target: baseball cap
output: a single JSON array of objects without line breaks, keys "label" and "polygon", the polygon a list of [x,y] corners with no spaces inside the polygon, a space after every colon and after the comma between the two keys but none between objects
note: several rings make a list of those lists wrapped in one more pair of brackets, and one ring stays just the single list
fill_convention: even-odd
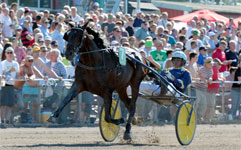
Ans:
[{"label": "baseball cap", "polygon": [[111,42],[111,45],[115,45],[120,43],[119,42],[115,40]]},{"label": "baseball cap", "polygon": [[217,35],[213,32],[210,32],[209,35],[210,36],[214,36]]},{"label": "baseball cap", "polygon": [[200,32],[197,30],[193,30],[192,33],[192,35],[195,35],[200,36]]},{"label": "baseball cap", "polygon": [[33,60],[33,57],[30,55],[28,55],[23,59],[28,60]]},{"label": "baseball cap", "polygon": [[38,52],[40,51],[40,47],[38,46],[34,46],[32,49],[33,51]]},{"label": "baseball cap", "polygon": [[47,41],[51,41],[52,40],[50,36],[46,36],[45,39]]},{"label": "baseball cap", "polygon": [[136,14],[142,13],[142,11],[140,10],[136,10]]},{"label": "baseball cap", "polygon": [[145,47],[152,47],[153,46],[153,42],[150,40],[146,40],[145,45]]}]

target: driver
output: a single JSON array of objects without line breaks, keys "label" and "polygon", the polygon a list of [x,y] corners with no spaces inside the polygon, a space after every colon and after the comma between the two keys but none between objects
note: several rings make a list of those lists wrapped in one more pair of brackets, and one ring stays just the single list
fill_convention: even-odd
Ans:
[{"label": "driver", "polygon": [[186,64],[187,58],[185,54],[180,50],[175,50],[177,51],[173,52],[171,62],[172,60],[173,66],[173,68],[166,70],[162,70],[161,73],[163,75],[168,79],[168,81],[172,83],[179,91],[184,93],[186,89],[191,82],[191,76],[188,70],[184,68],[185,64]]},{"label": "driver", "polygon": [[[163,76],[167,78],[166,79],[176,87],[180,92],[184,93],[186,89],[191,82],[191,76],[188,70],[184,68],[187,58],[185,54],[180,50],[175,50],[177,51],[173,52],[171,61],[172,61],[174,67],[167,70],[163,70],[159,73]],[[160,95],[164,95],[168,92],[167,91],[166,87],[161,87],[160,89],[160,83],[156,84],[153,84],[153,82],[147,81],[142,81],[139,89],[141,93],[149,95],[153,95],[156,96]],[[127,92],[129,96],[131,94],[130,87],[128,87]],[[169,88],[172,92],[172,88],[168,86],[167,88]]]}]

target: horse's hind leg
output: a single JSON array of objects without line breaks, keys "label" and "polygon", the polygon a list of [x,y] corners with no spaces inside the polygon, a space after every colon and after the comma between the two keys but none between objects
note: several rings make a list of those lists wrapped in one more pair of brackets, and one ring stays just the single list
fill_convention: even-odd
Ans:
[{"label": "horse's hind leg", "polygon": [[130,131],[131,131],[131,123],[135,113],[136,107],[136,102],[139,92],[139,88],[140,82],[136,82],[132,84],[131,83],[132,95],[132,96],[129,108],[129,115],[126,126],[126,130],[124,134],[124,140],[130,140],[132,139]]},{"label": "horse's hind leg", "polygon": [[48,123],[49,122],[55,123],[56,121],[56,119],[60,114],[64,108],[73,98],[77,96],[80,91],[80,89],[77,85],[76,82],[74,82],[70,89],[71,90],[69,90],[67,95],[61,103],[59,107],[55,113],[48,119]]},{"label": "horse's hind leg", "polygon": [[107,122],[112,123],[118,125],[122,123],[124,123],[124,119],[123,118],[117,119],[113,119],[111,115],[111,114],[110,110],[111,112],[112,102],[112,92],[105,92],[104,97],[103,95],[104,100],[105,116],[106,123]]}]

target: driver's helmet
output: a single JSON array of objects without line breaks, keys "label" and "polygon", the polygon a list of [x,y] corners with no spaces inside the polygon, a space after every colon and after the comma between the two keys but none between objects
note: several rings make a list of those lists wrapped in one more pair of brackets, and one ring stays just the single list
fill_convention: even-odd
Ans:
[{"label": "driver's helmet", "polygon": [[184,52],[183,52],[179,50],[180,51],[174,51],[172,54],[172,58],[181,58],[183,63],[182,62],[181,66],[184,66],[187,60],[187,58]]}]

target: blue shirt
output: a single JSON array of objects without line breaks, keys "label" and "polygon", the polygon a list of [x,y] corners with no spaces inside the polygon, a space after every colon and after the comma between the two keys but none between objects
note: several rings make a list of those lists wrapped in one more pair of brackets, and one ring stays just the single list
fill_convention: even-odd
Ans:
[{"label": "blue shirt", "polygon": [[169,70],[171,74],[175,77],[175,80],[174,81],[170,81],[177,89],[178,90],[183,93],[184,93],[186,89],[191,82],[191,76],[188,70],[184,68],[173,68]]},{"label": "blue shirt", "polygon": [[51,35],[53,42],[55,39],[58,43],[58,48],[61,52],[61,54],[64,54],[65,42],[65,40],[63,38],[64,34],[57,30],[54,30],[53,34],[52,32],[52,37]]},{"label": "blue shirt", "polygon": [[200,53],[198,57],[197,65],[198,63],[201,67],[202,66],[204,65],[204,61],[206,58],[206,56],[204,56]]},{"label": "blue shirt", "polygon": [[40,29],[42,33],[44,36],[45,39],[46,37],[47,36],[51,36],[48,28],[46,28],[43,26],[41,26]]},{"label": "blue shirt", "polygon": [[143,21],[142,19],[135,18],[134,21],[133,27],[141,27],[141,25]]},{"label": "blue shirt", "polygon": [[146,37],[150,35],[149,31],[144,29],[145,28],[140,27],[142,28],[140,28],[136,31],[135,35],[139,41],[141,40],[145,40]]},{"label": "blue shirt", "polygon": [[169,38],[168,43],[172,46],[176,44],[176,39],[175,41],[174,37],[169,35]]}]

